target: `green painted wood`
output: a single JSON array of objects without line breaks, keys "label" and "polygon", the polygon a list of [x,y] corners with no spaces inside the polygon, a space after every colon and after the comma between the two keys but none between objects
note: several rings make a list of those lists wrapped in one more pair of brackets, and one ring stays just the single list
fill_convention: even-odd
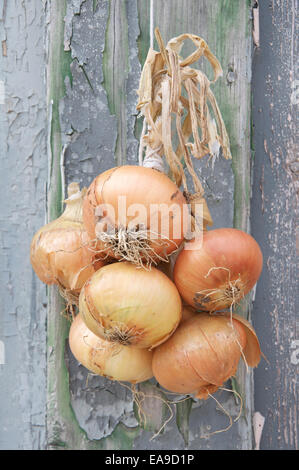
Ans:
[{"label": "green painted wood", "polygon": [[[48,292],[49,303],[48,308],[48,382],[47,419],[47,443],[49,448],[67,448],[70,443],[65,434],[76,435],[76,429],[72,423],[72,411],[70,407],[69,398],[67,372],[64,361],[64,349],[69,327],[67,320],[61,313],[65,307],[56,287],[49,287]],[[48,217],[49,221],[58,217],[62,209],[62,199],[64,191],[62,184],[63,177],[61,167],[62,139],[59,112],[59,103],[65,92],[64,79],[69,66],[69,54],[64,51],[63,43],[64,33],[64,24],[63,19],[66,12],[66,2],[53,0],[51,4],[50,17],[48,83],[49,131],[49,150],[48,207]]]},{"label": "green painted wood", "polygon": [[[94,444],[88,441],[83,431],[78,425],[70,404],[68,373],[64,360],[65,344],[68,337],[69,322],[62,314],[65,307],[56,287],[49,287],[48,292],[48,389],[47,412],[47,445],[49,449],[57,449],[96,448]],[[62,183],[64,179],[63,170],[61,166],[62,140],[59,110],[59,103],[65,93],[65,85],[64,81],[66,74],[70,75],[70,54],[64,51],[64,19],[66,12],[66,1],[52,0],[51,5],[50,17],[48,85],[49,129],[49,152],[50,156],[49,167],[48,196],[48,217],[49,221],[58,217],[62,209],[62,197],[65,191]]]},{"label": "green painted wood", "polygon": [[[132,0],[125,2],[118,0],[98,2],[90,0],[76,2],[52,0],[51,5],[49,69],[48,73],[50,134],[49,150],[50,154],[49,211],[51,219],[60,213],[64,178],[61,155],[64,155],[65,178],[67,182],[75,179],[87,186],[96,174],[113,165],[137,162],[138,143],[134,134],[139,135],[140,120],[136,119],[137,88],[141,69],[149,46],[150,2],[145,0]],[[248,2],[220,0],[216,3],[205,0],[153,0],[154,25],[159,27],[165,42],[174,36],[186,32],[202,35],[221,62],[224,74],[214,90],[231,138],[233,162],[221,161],[216,162],[214,173],[199,162],[197,168],[202,177],[215,226],[234,226],[248,230],[250,171],[250,80],[251,58],[250,6]],[[120,386],[109,389],[111,396],[111,421],[100,405],[107,383],[100,380],[92,388],[92,400],[84,389],[86,378],[65,347],[69,324],[60,314],[63,306],[56,290],[51,288],[49,292],[50,305],[48,319],[48,376],[49,388],[48,411],[48,442],[50,448],[87,448],[182,449],[185,444],[173,418],[162,435],[151,441],[152,434],[137,427],[138,422],[130,419],[127,410],[127,396],[122,403]],[[208,433],[227,427],[227,417],[217,410],[214,400],[194,403],[190,416],[189,449],[228,448],[252,448],[251,416],[252,412],[252,390],[251,375],[241,368],[237,380],[246,404],[243,416],[228,432],[207,437]],[[234,418],[238,413],[238,407],[230,393],[220,392],[217,397]],[[103,422],[103,417],[109,432],[103,440],[88,436],[100,435],[96,422]],[[95,32],[104,29],[105,33],[100,43],[93,43]],[[248,306],[243,306],[242,314],[248,316]],[[191,46],[182,51],[187,54]]]},{"label": "green painted wood", "polygon": [[[47,438],[47,445],[49,449],[128,449],[132,447],[133,441],[139,431],[136,426],[129,428],[121,423],[117,424],[109,438],[98,440],[88,440],[85,430],[80,427],[72,408],[69,385],[69,373],[65,362],[66,348],[70,324],[63,314],[65,306],[56,287],[49,287],[48,292],[48,361]],[[65,19],[67,8],[67,1],[52,0],[50,14],[48,84],[49,134],[49,149],[48,202],[48,219],[52,220],[60,215],[62,207],[62,202],[64,191],[64,169],[62,157],[64,153],[63,133],[61,127],[61,117],[59,108],[66,91],[65,80],[67,76],[72,83],[72,76],[70,66],[72,60],[70,51],[65,51],[64,41],[65,37]],[[92,7],[96,8],[95,2]]]},{"label": "green painted wood", "polygon": [[[206,40],[211,50],[221,63],[223,70],[223,76],[212,88],[217,100],[226,125],[231,144],[232,162],[225,162],[226,166],[218,181],[216,175],[211,171],[204,170],[204,187],[208,197],[208,202],[216,226],[232,226],[249,232],[250,198],[251,151],[250,140],[251,92],[251,49],[252,45],[251,36],[251,2],[235,0],[221,0],[214,2],[207,0],[196,1],[166,0],[162,2],[154,0],[154,25],[159,27],[165,44],[170,38],[186,32],[197,34]],[[239,437],[233,446],[251,449],[253,440],[251,423],[253,411],[253,390],[252,371],[247,372],[246,368],[241,362],[236,379],[240,392],[244,400],[244,409],[242,418],[238,421]],[[143,28],[139,43],[139,56],[141,60],[145,60],[147,50],[149,46],[149,26],[150,22],[148,2],[138,0],[139,17]],[[231,221],[227,210],[224,211],[224,221],[221,220],[221,207],[214,209],[216,198],[218,207],[222,200],[229,197],[230,189],[233,193],[233,199],[230,204],[233,214]],[[251,301],[247,298],[238,309],[238,313],[248,319],[251,318]],[[223,173],[229,186],[219,196],[218,183],[220,186]],[[202,61],[200,65],[212,79],[211,70]],[[188,44],[185,49],[185,54],[192,51]],[[226,435],[225,439],[229,442],[230,438]],[[153,46],[157,48],[156,39]],[[222,223],[218,225],[220,219]]]},{"label": "green painted wood", "polygon": [[117,117],[117,138],[115,150],[115,158],[117,165],[123,165],[126,161],[127,120],[126,111],[126,103],[127,99],[126,92],[126,82],[128,75],[128,56],[129,52],[128,45],[128,23],[126,7],[126,2],[120,2],[116,0],[109,1],[109,15],[106,30],[105,50],[103,56],[103,72],[104,78],[103,85],[106,90],[110,112]]}]

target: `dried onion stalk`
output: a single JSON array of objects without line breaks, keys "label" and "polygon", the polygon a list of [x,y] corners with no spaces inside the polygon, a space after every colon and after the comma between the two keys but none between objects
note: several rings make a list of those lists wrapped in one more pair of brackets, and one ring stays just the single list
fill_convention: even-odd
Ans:
[{"label": "dried onion stalk", "polygon": [[[222,69],[217,59],[210,50],[206,42],[198,36],[191,34],[184,34],[171,39],[165,47],[159,31],[157,27],[155,32],[160,52],[150,49],[142,71],[138,93],[139,99],[137,108],[145,118],[145,124],[141,142],[141,155],[146,146],[144,165],[147,166],[148,159],[153,160],[155,156],[159,168],[161,164],[161,158],[164,154],[172,175],[178,186],[183,184],[185,196],[193,209],[193,216],[195,204],[203,204],[203,226],[212,225],[212,219],[204,197],[203,187],[194,169],[191,156],[200,159],[209,154],[213,159],[217,158],[221,147],[226,160],[231,158],[229,139],[218,105],[210,87],[211,83],[207,77],[202,71],[192,68],[191,65],[203,56],[209,61],[214,71],[214,83],[222,74]],[[184,59],[179,55],[184,42],[188,39],[192,41],[196,48],[194,52]],[[181,158],[183,157],[188,171],[192,178],[195,192],[191,194],[188,190]],[[174,126],[178,143],[177,149],[173,149],[174,133]]]}]

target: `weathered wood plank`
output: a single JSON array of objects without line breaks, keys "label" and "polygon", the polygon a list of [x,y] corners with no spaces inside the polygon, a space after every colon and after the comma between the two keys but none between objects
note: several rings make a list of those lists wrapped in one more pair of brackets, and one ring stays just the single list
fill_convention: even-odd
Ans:
[{"label": "weathered wood plank", "polygon": [[[70,402],[68,376],[64,354],[69,328],[69,323],[62,313],[64,309],[64,304],[55,286],[50,286],[48,290],[49,305],[48,310],[48,388],[47,411],[47,445],[48,449],[83,448],[94,448],[93,443],[88,442],[85,434],[80,428],[73,414]],[[64,192],[63,182],[64,176],[61,157],[63,153],[63,141],[59,110],[60,102],[65,93],[65,82],[66,74],[70,75],[70,53],[64,50],[64,18],[66,14],[66,1],[53,0],[51,4],[50,16],[48,86],[49,128],[49,146],[48,150],[50,157],[49,163],[48,216],[49,220],[56,218],[60,215],[62,207],[62,196]]]},{"label": "weathered wood plank", "polygon": [[[61,153],[63,149],[67,182],[76,180],[85,185],[89,184],[95,175],[118,163],[137,163],[138,129],[135,107],[137,100],[136,91],[141,70],[138,58],[144,59],[149,46],[149,2],[143,0],[126,2],[97,2],[68,0],[65,20],[65,49],[70,50],[72,60],[70,67],[72,84],[66,79],[65,97],[60,96],[59,118],[62,134],[52,145],[59,184]],[[249,127],[250,87],[250,12],[248,2],[210,2],[206,0],[185,2],[168,0],[154,3],[154,24],[159,27],[165,41],[176,35],[187,31],[203,36],[219,58],[224,69],[224,77],[215,90],[232,142],[233,164],[222,160],[216,163],[214,172],[200,164],[196,164],[204,183],[209,204],[217,226],[237,226],[248,229],[249,199],[248,169],[250,154]],[[66,358],[70,379],[70,397],[63,353],[67,334],[67,326],[59,314],[61,307],[53,290],[51,298],[49,341],[50,389],[49,415],[50,443],[53,448],[61,444],[69,447],[125,448],[180,449],[185,445],[173,418],[162,435],[150,442],[150,432],[139,430],[134,417],[131,394],[120,386],[98,377],[90,377],[86,386],[87,373],[71,356],[66,348]],[[242,392],[246,394],[246,412],[237,425],[224,435],[217,434],[208,439],[199,439],[204,435],[227,426],[227,417],[217,411],[215,401],[198,402],[190,416],[190,448],[251,448],[251,383],[242,378]],[[221,392],[218,397],[234,418],[239,410],[229,392]],[[56,51],[62,39],[63,11],[54,9],[55,17],[52,21],[60,35],[59,43],[52,44]],[[57,74],[62,85],[62,60],[58,67],[52,67],[52,73]]]},{"label": "weathered wood plank", "polygon": [[299,340],[298,307],[299,303],[298,276],[298,198],[299,191],[298,152],[298,24],[298,2],[287,0],[285,1],[260,2],[260,48],[255,50],[253,74],[253,115],[255,156],[254,161],[252,209],[251,222],[254,235],[262,247],[265,260],[264,270],[256,291],[254,325],[260,334],[262,349],[268,360],[262,362],[255,372],[255,408],[266,418],[261,441],[260,449],[298,449],[298,386]]},{"label": "weathered wood plank", "polygon": [[[223,78],[218,81],[213,88],[226,124],[231,143],[232,163],[220,160],[216,163],[214,171],[206,167],[206,163],[199,162],[196,167],[203,180],[208,203],[214,222],[214,227],[233,226],[249,232],[250,196],[250,164],[251,160],[250,139],[250,108],[251,54],[251,17],[250,2],[228,1],[224,0],[213,2],[203,0],[197,1],[166,0],[162,2],[153,0],[154,25],[158,26],[166,43],[170,38],[185,32],[197,34],[206,40],[210,48],[220,61],[223,69]],[[253,411],[252,372],[248,374],[244,365],[240,364],[237,379],[241,393],[244,398],[244,413],[237,425],[238,431],[236,436],[233,429],[229,432],[211,437],[210,442],[197,441],[196,446],[210,446],[222,448],[252,448],[252,439],[251,418]],[[141,29],[142,38],[139,42],[139,57],[144,60],[149,44],[149,2],[138,1],[139,16],[143,29]],[[204,404],[205,411],[199,409],[197,417],[201,418],[207,434],[210,424],[218,426],[215,420],[214,403]],[[250,301],[239,307],[239,313],[250,319]],[[234,401],[226,397],[225,405],[232,410]],[[211,71],[202,61],[201,65],[211,78]],[[185,54],[192,51],[187,45]],[[199,434],[195,432],[197,439]]]},{"label": "weathered wood plank", "polygon": [[[120,165],[126,161],[126,138],[127,134],[126,107],[126,81],[128,74],[128,25],[126,11],[126,2],[120,2],[113,0],[109,1],[109,14],[107,22],[105,42],[105,48],[103,58],[103,72],[104,78],[103,85],[107,93],[109,107],[110,113],[116,116],[117,122],[117,139],[115,151],[115,161]],[[122,73],[118,73],[121,69]]]},{"label": "weathered wood plank", "polygon": [[46,417],[46,288],[37,279],[31,267],[29,257],[29,249],[31,238],[35,232],[45,221],[47,164],[46,139],[46,102],[45,69],[46,13],[44,3],[40,2],[15,0],[0,2],[0,35],[2,46],[0,53],[0,197],[1,203],[0,226],[0,296],[1,300],[0,315],[0,343],[5,353],[5,358],[0,358],[0,449],[38,449],[45,447],[46,437],[45,427]]},{"label": "weathered wood plank", "polygon": [[[48,78],[49,92],[50,146],[49,218],[57,217],[61,209],[61,196],[64,190],[64,162],[67,171],[66,178],[67,182],[76,180],[83,184],[89,184],[96,173],[115,165],[114,156],[117,122],[115,116],[111,116],[105,91],[101,83],[103,79],[102,66],[102,54],[105,43],[105,28],[109,13],[108,2],[103,2],[98,6],[91,2],[71,2],[51,1],[50,56]],[[86,414],[82,416],[83,398],[76,409],[76,400],[71,400],[68,373],[65,360],[69,363],[69,350],[65,350],[69,327],[67,320],[61,315],[64,307],[56,288],[49,288],[48,344],[48,448],[78,448],[82,449],[127,448],[131,446],[137,431],[120,423],[116,410],[116,419],[109,424],[113,416],[110,406],[107,412],[108,430],[103,425],[99,427],[100,435],[96,434],[97,441],[94,441],[89,429],[82,429],[80,425],[89,421],[91,411],[95,417],[96,410],[90,410],[83,406]],[[71,374],[71,383],[76,374],[82,375],[81,368],[76,361]],[[85,386],[86,378],[80,382],[78,390],[86,400]],[[99,440],[106,432],[110,436],[109,441]],[[103,402],[103,396],[97,395],[98,404]],[[132,404],[130,399],[129,406],[132,410]],[[129,135],[128,144],[131,144]]]},{"label": "weathered wood plank", "polygon": [[[30,267],[28,253],[31,236],[45,221],[47,165],[46,156],[46,91],[44,73],[47,58],[45,54],[46,27],[49,26],[48,94],[49,134],[48,217],[53,219],[60,213],[65,179],[87,185],[96,174],[118,163],[137,161],[138,138],[141,120],[136,120],[135,105],[139,76],[150,42],[150,1],[55,0],[44,2],[4,1],[0,5],[0,32],[2,44],[0,55],[0,150],[1,159],[0,186],[1,212],[1,278],[0,351],[5,348],[5,364],[0,355],[0,422],[0,448],[12,449],[65,448],[98,449],[179,449],[185,446],[173,419],[162,436],[150,442],[153,433],[140,430],[133,415],[131,394],[117,385],[96,377],[87,377],[87,373],[72,357],[66,345],[69,324],[60,314],[63,306],[55,288],[49,290],[48,329],[48,445],[45,432],[46,398],[46,289],[37,279]],[[266,418],[261,444],[262,449],[298,448],[297,408],[298,394],[298,322],[296,318],[298,268],[296,264],[296,219],[298,212],[298,160],[295,153],[298,95],[296,22],[297,4],[294,0],[260,2],[260,49],[255,52],[253,104],[255,158],[251,224],[253,233],[261,245],[265,256],[265,267],[256,292],[253,320],[269,363],[261,363],[255,374],[255,406]],[[235,226],[248,229],[250,174],[249,116],[250,98],[250,1],[154,0],[154,24],[159,26],[165,41],[177,34],[188,31],[203,36],[222,63],[225,77],[214,88],[232,141],[233,164],[219,160],[213,170],[197,165],[203,180],[209,204],[216,226]],[[200,440],[202,435],[227,426],[227,419],[211,401],[197,403],[190,415],[189,448],[251,448],[251,379],[243,381],[244,369],[239,377],[248,402],[245,419],[228,432]],[[217,397],[234,417],[237,409],[228,394],[222,392]],[[52,17],[47,16],[46,4],[52,10]],[[111,63],[120,71],[111,71]]]}]

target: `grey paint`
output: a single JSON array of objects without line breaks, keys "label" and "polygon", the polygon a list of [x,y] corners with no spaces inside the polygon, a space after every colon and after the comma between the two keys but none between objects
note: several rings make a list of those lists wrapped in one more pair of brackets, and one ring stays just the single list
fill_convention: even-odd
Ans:
[{"label": "grey paint", "polygon": [[[65,166],[66,182],[77,181],[88,186],[95,175],[119,163],[137,163],[138,142],[134,136],[136,121],[137,90],[141,70],[138,58],[137,38],[139,33],[137,18],[137,4],[134,0],[127,3],[126,18],[114,18],[113,31],[109,34],[109,26],[112,20],[109,16],[108,2],[101,2],[94,12],[92,0],[81,2],[68,2],[65,43],[67,49],[71,50],[73,61],[71,65],[72,79],[72,87],[67,78],[67,89],[65,98],[61,101],[60,116],[65,146]],[[99,439],[110,435],[119,421],[130,427],[137,426],[133,411],[132,393],[120,385],[103,378],[93,376],[73,359],[67,347],[66,358],[70,375],[71,404],[80,425],[90,439]],[[124,21],[128,21],[128,69],[123,77],[124,83],[118,86],[127,92],[120,109],[126,108],[126,120],[118,114],[122,127],[126,132],[126,154],[114,159],[119,125],[116,116],[112,116],[107,97],[111,100],[117,99],[105,84],[102,71],[103,59],[107,46],[107,41],[115,41],[115,48],[123,46],[119,43]],[[215,164],[214,172],[205,162],[196,162],[196,167],[202,176],[209,205],[215,221],[215,226],[233,226],[233,193],[234,187],[233,174],[230,162],[219,159]],[[228,419],[218,408],[216,402],[211,399],[205,402],[198,402],[191,416],[190,449],[205,448],[213,448],[242,447],[242,440],[237,425],[227,433],[225,442],[221,433],[213,435],[210,439],[200,439],[216,430],[223,429],[228,425]],[[135,449],[184,449],[184,443],[173,418],[162,435],[151,441],[152,433],[141,431],[134,444]],[[231,412],[232,417],[236,417],[239,410],[231,394],[221,391],[216,396],[223,406]],[[116,2],[110,2],[110,15],[114,10]],[[170,395],[169,400],[176,399]],[[243,416],[240,421],[246,422]],[[156,407],[161,404],[157,400]],[[109,64],[113,65],[112,57]]]},{"label": "grey paint", "polygon": [[4,82],[5,93],[0,105],[0,154],[1,158],[0,189],[1,210],[0,219],[0,296],[1,300],[0,315],[0,339],[5,348],[5,364],[0,365],[0,449],[36,449],[45,447],[46,368],[46,289],[32,271],[29,259],[29,249],[31,238],[36,230],[45,222],[45,194],[47,170],[46,131],[45,42],[46,26],[45,2],[15,0],[0,2],[0,35],[2,43],[0,54],[0,80]]},{"label": "grey paint", "polygon": [[[109,2],[105,1],[98,4],[94,11],[92,0],[84,2],[68,2],[67,6],[65,43],[71,51],[73,60],[71,66],[72,84],[67,80],[66,96],[61,103],[60,112],[65,148],[65,166],[66,182],[79,181],[81,185],[89,185],[96,174],[117,165],[115,155],[118,123],[115,115],[111,115],[108,103],[106,91],[103,85],[103,53],[106,42],[106,29],[109,16]],[[75,361],[68,352],[70,376],[71,403],[79,423],[90,439],[98,439],[110,435],[119,421],[130,426],[136,426],[137,422],[132,412],[133,406],[131,393],[123,387],[105,379],[88,376],[88,391],[86,391],[87,371]],[[126,93],[126,115],[124,119],[127,128],[126,137],[127,149],[123,159],[130,163],[136,163],[137,147],[138,143],[134,136],[136,90],[140,73],[140,67],[135,46],[135,55],[131,54],[128,59],[130,67],[123,85]],[[130,2],[128,18],[132,17],[132,28],[130,28],[129,41],[134,42],[138,33],[137,17],[134,8],[134,2]]]},{"label": "grey paint", "polygon": [[[1,3],[0,31],[3,48],[0,54],[0,80],[4,80],[6,91],[5,104],[0,100],[0,153],[2,166],[0,188],[1,212],[1,237],[0,294],[1,298],[0,339],[5,344],[6,364],[0,366],[0,402],[6,404],[0,408],[0,448],[45,448],[46,342],[45,329],[46,291],[31,270],[28,257],[30,239],[35,230],[44,223],[47,169],[46,146],[45,38],[47,17],[44,2],[15,0]],[[261,363],[255,374],[255,409],[266,417],[261,448],[295,448],[297,440],[296,415],[296,350],[293,345],[299,339],[295,313],[298,272],[295,266],[295,224],[298,163],[295,158],[295,142],[296,106],[291,103],[292,87],[296,78],[295,22],[296,4],[294,0],[280,1],[261,2],[261,49],[255,53],[254,91],[255,158],[251,224],[254,235],[261,244],[265,257],[265,268],[256,293],[254,323],[261,338],[262,348],[271,364]],[[117,133],[117,120],[110,112],[102,72],[102,55],[105,49],[105,34],[108,15],[108,1],[99,2],[93,15],[91,0],[68,0],[65,37],[65,49],[71,49],[73,84],[67,83],[67,93],[60,110],[65,150],[66,182],[76,180],[83,184],[90,184],[93,174],[112,166]],[[122,387],[92,375],[86,384],[87,373],[72,357],[67,349],[66,360],[69,368],[71,400],[77,419],[89,436],[97,439],[110,433],[118,421],[135,426],[130,395]],[[200,439],[203,435],[226,426],[227,419],[212,400],[197,403],[191,415],[190,449],[203,448],[227,448],[229,442],[236,443],[240,438],[236,425],[229,433],[219,434],[207,439]],[[128,73],[125,78],[127,121],[126,145],[128,162],[134,163],[138,143],[134,137],[135,121],[135,91],[140,71],[136,42],[139,33],[136,2],[129,0],[128,5],[129,40]],[[229,162],[218,161],[213,177],[206,179],[207,169],[202,169],[209,205],[217,226],[232,225],[233,180]],[[135,441],[134,448],[169,449],[185,448],[173,419],[163,435],[151,442],[152,433],[142,432]],[[228,393],[222,391],[215,396],[235,417],[237,409]],[[118,396],[117,403],[104,411],[101,402],[109,403],[108,395]],[[212,196],[209,186],[214,189],[217,178],[217,193]],[[7,6],[4,16],[2,6]]]},{"label": "grey paint", "polygon": [[[108,2],[100,2],[93,13],[93,1],[84,1],[68,1],[65,35],[65,50],[71,50],[73,61],[71,65],[72,84],[66,79],[66,96],[61,102],[60,110],[64,149],[66,183],[73,180],[88,185],[95,174],[116,164],[113,160],[116,143],[117,120],[111,115],[103,83],[102,66],[102,54],[105,48],[105,33],[108,16]],[[123,388],[100,378],[90,377],[86,386],[86,374],[68,353],[66,359],[70,372],[70,382],[71,402],[79,423],[90,438],[99,438],[110,434],[119,420],[132,427],[137,423],[132,415],[132,400],[129,392],[124,392]],[[23,343],[20,347],[22,354],[15,347],[14,356],[15,365],[7,374],[12,379],[18,376],[18,369],[22,369],[25,378],[39,383],[40,389],[25,382],[23,396],[33,397],[36,408],[41,403],[39,416],[41,433],[40,441],[36,436],[34,417],[25,425],[20,425],[20,416],[13,400],[15,415],[10,411],[4,415],[11,429],[3,429],[3,435],[6,440],[3,446],[33,448],[45,448],[44,420],[45,398],[45,363],[34,366],[45,359],[45,313],[44,308],[38,326],[38,341],[32,333],[32,327],[25,331]],[[137,43],[139,31],[137,16],[137,3],[132,1],[127,4],[127,15],[129,39],[128,71],[125,78],[127,119],[126,126],[127,161],[135,164],[138,144],[134,134],[136,123],[136,91],[140,74]],[[232,225],[233,178],[229,162],[218,161],[216,165],[214,175],[207,180],[208,169],[202,168],[211,210],[217,225]],[[199,438],[215,430],[227,427],[227,418],[220,412],[215,412],[217,404],[211,400],[206,402],[198,402],[191,417],[190,448],[220,448],[225,447],[221,434],[214,436],[211,441]],[[183,448],[184,444],[173,419],[162,436],[151,442],[152,433],[142,432],[135,443],[134,448]],[[41,49],[30,50],[30,61],[36,60],[36,55],[40,54],[39,67],[43,67],[46,60],[44,53],[44,41],[46,14],[40,4],[39,15],[44,15],[40,24],[30,20],[30,28],[38,27],[43,40],[38,40],[30,29],[28,35]],[[27,183],[28,188],[43,184],[46,178],[45,139],[45,122],[41,119],[37,124],[42,128],[43,148],[39,154],[42,161],[42,173],[35,175],[35,180]],[[238,412],[229,394],[221,392],[216,396],[234,417]],[[37,199],[32,196],[26,206],[34,205],[33,213],[38,209],[43,215],[44,195],[41,190]],[[40,100],[45,109],[44,77],[36,74],[37,67],[33,73],[44,93]],[[117,406],[113,398],[109,407],[103,410],[102,402],[107,402],[108,393],[117,395]],[[34,228],[29,234],[24,259],[28,256],[28,247],[32,233],[45,221],[38,219]],[[30,344],[32,374],[28,367],[24,350]],[[39,292],[46,293],[34,274],[32,278],[36,285],[33,296]],[[230,433],[231,442],[241,439],[235,426]],[[24,413],[30,414],[32,405],[29,400],[22,405]],[[216,179],[219,192],[213,197],[208,187],[215,184]],[[32,149],[31,134],[27,133],[21,143],[27,142]],[[6,396],[13,388],[13,383],[8,383],[5,389]],[[27,425],[31,434],[24,440],[24,430]],[[224,197],[225,185],[230,186],[229,197]],[[36,298],[36,306],[42,305],[41,298]],[[32,323],[35,317],[27,312],[28,317]],[[25,76],[25,81],[32,82],[32,77]],[[102,393],[96,393],[102,388],[110,391]],[[20,356],[26,364],[20,365]],[[29,269],[28,258],[24,266]],[[13,325],[13,335],[18,329]],[[10,408],[10,401],[7,397],[6,402]],[[221,219],[223,213],[230,215]],[[43,351],[39,354],[38,345]],[[23,7],[19,4],[17,12]],[[2,142],[7,141],[6,135]]]},{"label": "grey paint", "polygon": [[77,181],[82,185],[88,186],[91,182],[94,174],[113,166],[116,141],[116,118],[110,114],[105,90],[102,85],[103,78],[102,67],[102,55],[105,43],[105,27],[108,17],[108,2],[103,0],[93,15],[93,2],[80,2],[80,15],[74,16],[75,9],[72,2],[68,2],[66,20],[70,27],[66,40],[70,47],[73,60],[71,64],[72,84],[66,79],[66,97],[61,101],[60,112],[63,138],[66,146],[65,155],[65,166],[66,182]]},{"label": "grey paint", "polygon": [[253,67],[253,114],[255,155],[253,172],[252,205],[251,221],[253,234],[260,244],[264,255],[264,269],[256,291],[254,325],[261,338],[261,347],[268,361],[263,361],[255,372],[255,409],[266,418],[261,441],[261,449],[298,449],[298,373],[299,335],[298,312],[299,299],[298,280],[298,193],[299,186],[298,173],[298,94],[294,93],[298,85],[298,2],[288,0],[281,2],[260,2],[260,48],[255,51]]}]

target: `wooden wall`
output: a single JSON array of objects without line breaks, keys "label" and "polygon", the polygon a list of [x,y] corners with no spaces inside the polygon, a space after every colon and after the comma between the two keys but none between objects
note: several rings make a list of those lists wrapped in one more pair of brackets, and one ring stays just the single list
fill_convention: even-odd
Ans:
[{"label": "wooden wall", "polygon": [[[2,1],[0,6],[0,26],[2,45],[0,68],[1,240],[1,294],[0,339],[5,349],[5,363],[0,365],[0,397],[5,406],[0,408],[0,448],[103,449],[185,449],[186,428],[190,428],[188,449],[251,449],[255,446],[252,419],[254,411],[260,411],[266,418],[261,448],[295,448],[298,444],[296,429],[296,375],[298,342],[295,316],[298,272],[295,267],[295,230],[297,165],[295,156],[296,84],[295,1],[267,1],[260,5],[260,48],[252,44],[252,3],[246,0],[96,0]],[[87,371],[74,360],[67,345],[69,323],[60,313],[64,306],[55,288],[45,289],[32,272],[29,261],[29,246],[32,235],[46,219],[51,220],[60,213],[66,185],[73,180],[87,186],[96,174],[115,165],[136,163],[141,124],[136,112],[138,81],[150,42],[151,4],[153,25],[159,27],[164,41],[184,32],[196,33],[206,40],[223,67],[223,78],[213,87],[231,139],[232,162],[219,159],[213,169],[197,163],[215,226],[234,226],[253,233],[262,246],[265,258],[265,265],[253,307],[246,301],[239,312],[254,321],[269,363],[263,361],[255,373],[255,378],[241,366],[237,378],[238,387],[245,400],[242,416],[228,432],[202,437],[228,425],[227,417],[212,399],[193,404],[189,425],[182,418],[187,410],[173,405],[175,415],[161,435],[151,440],[167,411],[160,400],[150,400],[147,405],[152,417],[150,430],[141,429],[133,412],[132,394],[125,388],[101,378],[87,375]],[[217,392],[217,398],[233,417],[237,416],[239,408],[231,393]],[[252,55],[255,63],[252,88]],[[251,112],[253,90],[253,120]]]}]

